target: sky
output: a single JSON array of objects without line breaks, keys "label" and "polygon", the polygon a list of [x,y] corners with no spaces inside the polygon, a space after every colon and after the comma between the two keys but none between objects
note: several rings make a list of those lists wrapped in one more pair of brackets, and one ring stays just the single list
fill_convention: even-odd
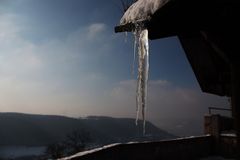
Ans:
[{"label": "sky", "polygon": [[[132,74],[133,54],[133,37],[131,33],[114,33],[114,27],[118,24],[123,13],[120,0],[4,0],[0,0],[0,112],[15,112],[39,114],[62,115],[72,117],[85,117],[91,115],[97,115],[117,117],[130,117],[135,118],[136,114],[135,100],[136,92],[136,66],[134,75]],[[222,107],[230,107],[226,97],[220,97],[208,94],[202,92],[177,37],[171,37],[158,40],[150,41],[150,67],[147,112],[147,119],[162,128],[170,130],[177,127],[180,134],[187,134],[186,127],[193,126],[192,134],[199,132],[199,126],[194,131],[194,126],[203,125],[203,115],[208,112],[207,108],[211,106]]]}]

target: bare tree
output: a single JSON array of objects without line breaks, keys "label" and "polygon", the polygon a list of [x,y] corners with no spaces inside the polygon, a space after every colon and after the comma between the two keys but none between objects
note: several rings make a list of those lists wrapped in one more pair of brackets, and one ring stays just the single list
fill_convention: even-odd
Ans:
[{"label": "bare tree", "polygon": [[48,156],[50,158],[56,159],[61,157],[70,155],[83,151],[86,147],[87,144],[91,142],[91,139],[89,133],[83,130],[84,131],[78,131],[78,130],[72,132],[66,136],[65,140],[59,143],[51,144],[48,146],[47,147],[46,152],[46,156]]},{"label": "bare tree", "polygon": [[46,151],[46,155],[53,159],[55,159],[65,156],[65,154],[66,146],[62,143],[55,143],[57,144],[52,144],[48,145]]},{"label": "bare tree", "polygon": [[83,130],[84,131],[74,131],[67,135],[67,137],[64,143],[65,143],[66,146],[68,150],[68,154],[72,154],[83,151],[84,150],[86,146],[91,140],[89,133]]}]

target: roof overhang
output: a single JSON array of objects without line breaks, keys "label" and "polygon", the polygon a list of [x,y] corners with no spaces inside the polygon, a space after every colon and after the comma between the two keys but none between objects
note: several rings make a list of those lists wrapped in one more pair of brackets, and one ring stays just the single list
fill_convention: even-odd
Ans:
[{"label": "roof overhang", "polygon": [[[137,23],[142,23],[149,30],[149,39],[156,39],[173,36],[178,36],[202,90],[204,92],[210,93],[222,96],[230,96],[230,90],[231,86],[230,81],[230,64],[234,61],[238,62],[240,60],[237,55],[239,51],[238,43],[240,35],[238,21],[240,13],[240,2],[236,0],[170,0],[162,5],[151,14],[149,14],[147,19],[135,19]],[[134,21],[128,23],[123,23],[119,26],[115,27],[115,32],[133,32],[136,25]],[[140,1],[145,1],[143,0],[138,0],[134,5]],[[155,0],[159,2],[163,0]],[[149,1],[145,0],[146,4]]]}]

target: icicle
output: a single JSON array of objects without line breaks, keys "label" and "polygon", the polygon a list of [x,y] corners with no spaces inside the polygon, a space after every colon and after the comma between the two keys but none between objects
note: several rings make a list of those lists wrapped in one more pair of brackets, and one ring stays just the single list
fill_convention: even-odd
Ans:
[{"label": "icicle", "polygon": [[124,38],[125,43],[127,43],[128,37],[128,32],[125,32],[125,40]]},{"label": "icicle", "polygon": [[132,74],[134,77],[134,72],[135,68],[134,65],[135,67],[136,54],[136,50],[138,43],[138,35],[136,31],[133,32],[134,38],[134,53],[133,57],[132,70]]},{"label": "icicle", "polygon": [[139,39],[141,31],[142,31],[141,27],[138,26],[140,25],[136,25],[135,31],[133,32],[135,40],[134,41],[134,56],[136,59],[136,50],[138,47],[138,59],[139,57],[138,62],[138,76],[136,95],[136,120],[135,122],[137,126],[138,124],[139,117],[139,113],[141,106],[139,104],[140,100],[141,102],[140,96],[141,98],[140,93],[141,87],[139,81],[139,75],[140,77],[139,71],[140,65],[139,61],[140,57],[139,55],[140,51],[140,44],[139,46],[140,39]]},{"label": "icicle", "polygon": [[[138,122],[140,109],[142,111],[143,125],[143,132],[145,135],[145,121],[146,117],[145,115],[147,99],[147,84],[148,80],[149,64],[149,52],[148,35],[148,31],[147,29],[143,29],[140,25],[140,27],[136,27],[135,35],[135,45],[137,40],[139,40],[138,41],[138,72],[137,89],[136,104],[137,108],[136,125]],[[136,41],[136,38],[139,38],[137,39]]]}]

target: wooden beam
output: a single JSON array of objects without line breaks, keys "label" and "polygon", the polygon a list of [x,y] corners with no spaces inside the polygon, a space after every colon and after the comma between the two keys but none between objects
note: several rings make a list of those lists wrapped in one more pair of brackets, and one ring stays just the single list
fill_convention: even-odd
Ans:
[{"label": "wooden beam", "polygon": [[147,28],[148,24],[148,21],[146,20],[142,21],[138,21],[134,23],[131,22],[123,25],[117,26],[116,26],[114,30],[115,30],[115,33],[124,32],[133,32],[137,27],[141,26],[143,28]]},{"label": "wooden beam", "polygon": [[133,23],[128,23],[128,24],[117,26],[115,28],[115,33],[124,32],[130,32],[134,31],[135,28],[135,24]]}]

